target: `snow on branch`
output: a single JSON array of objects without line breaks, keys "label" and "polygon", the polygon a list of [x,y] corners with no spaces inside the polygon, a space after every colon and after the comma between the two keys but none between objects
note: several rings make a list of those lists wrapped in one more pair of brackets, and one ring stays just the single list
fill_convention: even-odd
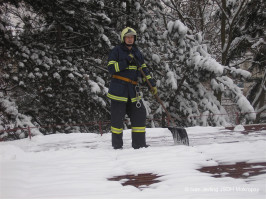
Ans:
[{"label": "snow on branch", "polygon": [[235,75],[233,76],[239,75],[246,79],[251,77],[251,73],[245,70],[241,69],[236,69],[235,67],[231,67],[225,66],[225,69],[229,70],[231,74]]},{"label": "snow on branch", "polygon": [[[2,116],[0,119],[0,130],[12,129],[16,128],[35,127],[35,125],[31,122],[32,118],[23,114],[19,113],[18,107],[15,102],[11,100],[8,96],[5,96],[1,91],[0,93],[0,108],[2,112]],[[26,134],[22,131],[16,131],[15,133],[16,137],[20,138],[24,138]],[[39,135],[43,134],[38,130],[40,129],[32,129],[32,134],[35,135]],[[7,137],[10,135],[6,132],[4,132],[4,133],[0,135],[0,138]],[[14,134],[12,133],[10,132],[10,134]]]},{"label": "snow on branch", "polygon": [[245,116],[247,120],[254,121],[256,117],[256,115],[254,109],[251,105],[249,101],[247,99],[242,93],[240,89],[233,83],[233,80],[228,77],[224,76],[220,77],[215,78],[226,87],[226,95],[231,97],[236,103],[236,104],[240,110]]},{"label": "snow on branch", "polygon": [[167,30],[164,34],[165,37],[167,35],[176,41],[177,47],[178,50],[184,52],[180,57],[180,60],[184,60],[184,57],[185,51],[187,56],[186,60],[186,64],[190,67],[194,68],[196,70],[203,69],[201,70],[206,70],[212,73],[214,73],[218,76],[222,76],[225,67],[220,64],[214,59],[211,56],[207,51],[207,48],[205,44],[200,44],[202,41],[202,36],[199,34],[194,35],[196,36],[186,34],[188,33],[188,27],[185,26],[181,21],[177,20],[175,22],[171,21],[170,20],[167,26]]}]

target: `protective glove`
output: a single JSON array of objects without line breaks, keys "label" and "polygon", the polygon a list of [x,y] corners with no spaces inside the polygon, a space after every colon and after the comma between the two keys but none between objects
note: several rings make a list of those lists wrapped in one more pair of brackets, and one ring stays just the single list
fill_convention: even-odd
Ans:
[{"label": "protective glove", "polygon": [[153,94],[151,95],[156,95],[158,91],[157,92],[157,87],[152,87],[151,91],[149,91]]}]

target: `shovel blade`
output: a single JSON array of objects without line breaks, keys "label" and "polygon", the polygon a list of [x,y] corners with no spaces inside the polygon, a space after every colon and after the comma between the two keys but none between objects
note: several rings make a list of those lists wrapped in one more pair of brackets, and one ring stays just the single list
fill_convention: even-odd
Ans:
[{"label": "shovel blade", "polygon": [[168,128],[171,132],[173,136],[174,144],[177,145],[185,145],[189,146],[189,140],[186,130],[184,128],[176,127],[168,127]]}]

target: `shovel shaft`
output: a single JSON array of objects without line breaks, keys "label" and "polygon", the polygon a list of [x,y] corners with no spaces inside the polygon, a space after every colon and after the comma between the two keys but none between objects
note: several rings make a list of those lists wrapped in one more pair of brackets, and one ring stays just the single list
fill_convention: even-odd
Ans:
[{"label": "shovel shaft", "polygon": [[[164,110],[167,115],[168,121],[168,127],[169,126],[169,121],[171,121],[173,126],[173,127],[169,127],[168,128],[168,130],[170,130],[173,136],[174,142],[176,144],[183,144],[189,146],[189,141],[187,133],[185,129],[184,128],[180,128],[174,127],[174,126],[174,122],[169,113],[166,109],[162,101],[157,94],[152,95],[156,98],[156,100],[160,103]],[[142,75],[145,79],[150,89],[153,90],[153,88],[150,82],[145,74],[142,69],[137,60],[135,59],[136,62]]]},{"label": "shovel shaft", "polygon": [[[164,110],[167,115],[168,120],[168,124],[169,126],[169,121],[171,121],[174,126],[174,122],[169,113],[166,109],[162,101],[159,97],[158,94],[154,94],[153,96],[154,96],[159,103],[160,103]],[[145,79],[147,83],[151,90],[153,90],[153,88],[150,82],[147,77],[143,71],[141,67],[139,67],[139,69],[141,73]]]}]

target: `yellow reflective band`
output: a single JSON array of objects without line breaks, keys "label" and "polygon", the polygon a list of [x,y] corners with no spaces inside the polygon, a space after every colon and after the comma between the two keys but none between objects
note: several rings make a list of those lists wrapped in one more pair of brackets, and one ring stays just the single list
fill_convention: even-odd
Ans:
[{"label": "yellow reflective band", "polygon": [[147,67],[146,64],[142,64],[139,70],[144,68]]},{"label": "yellow reflective band", "polygon": [[148,80],[149,79],[151,79],[151,76],[149,74],[148,77],[147,75],[145,79],[144,77],[143,80],[145,83],[147,77]]},{"label": "yellow reflective band", "polygon": [[109,61],[108,64],[108,66],[112,64],[115,64],[117,62],[115,61]]},{"label": "yellow reflective band", "polygon": [[111,132],[113,133],[120,134],[124,131],[123,130],[122,128],[116,128],[112,126],[111,127]]},{"label": "yellow reflective band", "polygon": [[132,132],[145,132],[145,128],[147,127],[132,127]]},{"label": "yellow reflective band", "polygon": [[108,63],[108,67],[110,65],[114,65],[116,73],[117,72],[119,72],[120,71],[118,62],[114,61],[109,61]]},{"label": "yellow reflective band", "polygon": [[137,70],[137,66],[129,66],[129,67],[125,69],[136,70]]},{"label": "yellow reflective band", "polygon": [[141,96],[134,98],[131,99],[131,102],[135,102],[141,99]]},{"label": "yellow reflective band", "polygon": [[111,95],[109,92],[107,95],[108,98],[115,100],[127,102],[128,100],[128,98],[116,96],[115,95]]},{"label": "yellow reflective band", "polygon": [[115,65],[115,71],[118,72],[120,71],[119,66],[117,61],[114,65]]},{"label": "yellow reflective band", "polygon": [[140,66],[143,68],[147,67],[145,63]]}]

